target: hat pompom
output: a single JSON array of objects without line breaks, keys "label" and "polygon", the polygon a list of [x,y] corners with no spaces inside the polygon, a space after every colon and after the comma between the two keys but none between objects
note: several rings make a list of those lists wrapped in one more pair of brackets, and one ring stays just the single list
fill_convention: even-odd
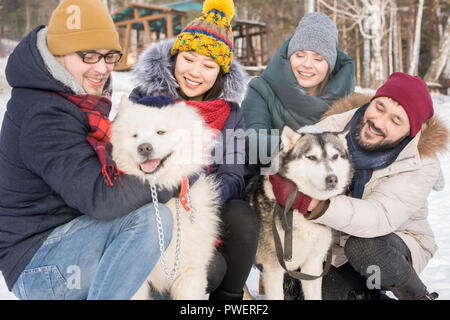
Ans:
[{"label": "hat pompom", "polygon": [[226,17],[230,22],[232,18],[233,18],[235,9],[233,0],[206,0],[203,5],[203,12],[205,15],[212,10],[216,10],[225,14]]},{"label": "hat pompom", "polygon": [[203,5],[203,15],[190,22],[177,37],[171,51],[172,56],[182,51],[195,51],[206,56],[211,57],[219,64],[225,73],[228,73],[233,56],[233,33],[230,21],[233,17],[235,10],[233,0],[206,0]]}]

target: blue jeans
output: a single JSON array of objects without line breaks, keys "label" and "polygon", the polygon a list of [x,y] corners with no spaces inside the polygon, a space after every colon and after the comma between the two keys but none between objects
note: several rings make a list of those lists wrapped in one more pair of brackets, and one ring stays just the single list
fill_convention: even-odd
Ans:
[{"label": "blue jeans", "polygon": [[[148,276],[160,257],[160,253],[154,205],[150,203],[124,216],[111,221],[102,221],[83,215],[53,230],[46,240],[33,257],[14,285],[12,291],[20,299],[67,299],[71,300],[86,299],[130,299],[140,287]],[[163,226],[165,250],[169,244],[172,236],[173,220],[171,212],[166,206],[159,204],[161,218]]]}]

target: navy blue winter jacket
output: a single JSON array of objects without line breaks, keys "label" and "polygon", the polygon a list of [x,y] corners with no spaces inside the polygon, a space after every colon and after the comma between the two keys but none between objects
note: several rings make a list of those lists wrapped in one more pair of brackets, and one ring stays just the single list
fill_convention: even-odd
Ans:
[{"label": "navy blue winter jacket", "polygon": [[[69,88],[51,75],[36,45],[38,31],[44,27],[40,26],[23,39],[10,56],[6,68],[6,75],[8,82],[13,89],[2,124],[0,135],[0,268],[10,290],[21,273],[52,230],[83,214],[88,215],[100,220],[110,220],[124,215],[150,202],[151,194],[148,187],[133,176],[122,175],[123,186],[117,183],[114,187],[107,186],[101,173],[101,165],[95,152],[86,140],[89,130],[87,118],[80,109],[68,101],[52,92],[72,92]],[[166,202],[171,196],[170,192],[161,192],[159,198],[161,202]]]}]

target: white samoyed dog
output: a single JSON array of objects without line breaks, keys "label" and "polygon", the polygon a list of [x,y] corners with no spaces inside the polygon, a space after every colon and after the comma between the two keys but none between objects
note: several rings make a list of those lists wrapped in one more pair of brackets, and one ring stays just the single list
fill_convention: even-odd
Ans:
[{"label": "white samoyed dog", "polygon": [[[118,112],[112,123],[111,142],[113,146],[112,156],[119,169],[136,176],[149,184],[149,193],[151,185],[171,189],[177,188],[182,185],[181,190],[190,190],[178,199],[178,195],[165,204],[173,213],[174,223],[171,243],[154,268],[146,281],[132,299],[150,299],[151,288],[161,293],[169,293],[173,299],[203,299],[206,293],[207,281],[207,268],[213,256],[215,241],[219,233],[219,224],[218,189],[212,178],[204,175],[203,170],[208,163],[208,156],[214,144],[214,132],[206,126],[203,119],[193,108],[180,103],[160,108],[134,104],[123,96]],[[196,174],[200,175],[197,181],[190,187],[181,181]]]}]

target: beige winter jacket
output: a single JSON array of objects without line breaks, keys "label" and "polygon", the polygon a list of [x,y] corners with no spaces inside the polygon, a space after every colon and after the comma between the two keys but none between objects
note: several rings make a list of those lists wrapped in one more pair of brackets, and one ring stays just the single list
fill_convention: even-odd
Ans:
[{"label": "beige winter jacket", "polygon": [[[338,267],[347,261],[343,248],[349,235],[366,238],[382,236],[393,232],[402,238],[411,251],[413,266],[418,274],[422,271],[437,249],[433,234],[427,219],[428,212],[427,199],[439,176],[440,164],[436,153],[446,150],[449,137],[449,132],[440,121],[433,117],[425,122],[421,130],[400,153],[396,161],[386,168],[374,171],[372,177],[366,185],[362,199],[357,199],[346,196],[338,196],[330,200],[328,208],[323,214],[313,221],[332,227],[335,231],[333,237],[333,265]],[[317,125],[323,130],[330,131],[341,131],[350,120],[357,108],[369,102],[371,97],[360,94],[353,94],[336,102]]]}]

